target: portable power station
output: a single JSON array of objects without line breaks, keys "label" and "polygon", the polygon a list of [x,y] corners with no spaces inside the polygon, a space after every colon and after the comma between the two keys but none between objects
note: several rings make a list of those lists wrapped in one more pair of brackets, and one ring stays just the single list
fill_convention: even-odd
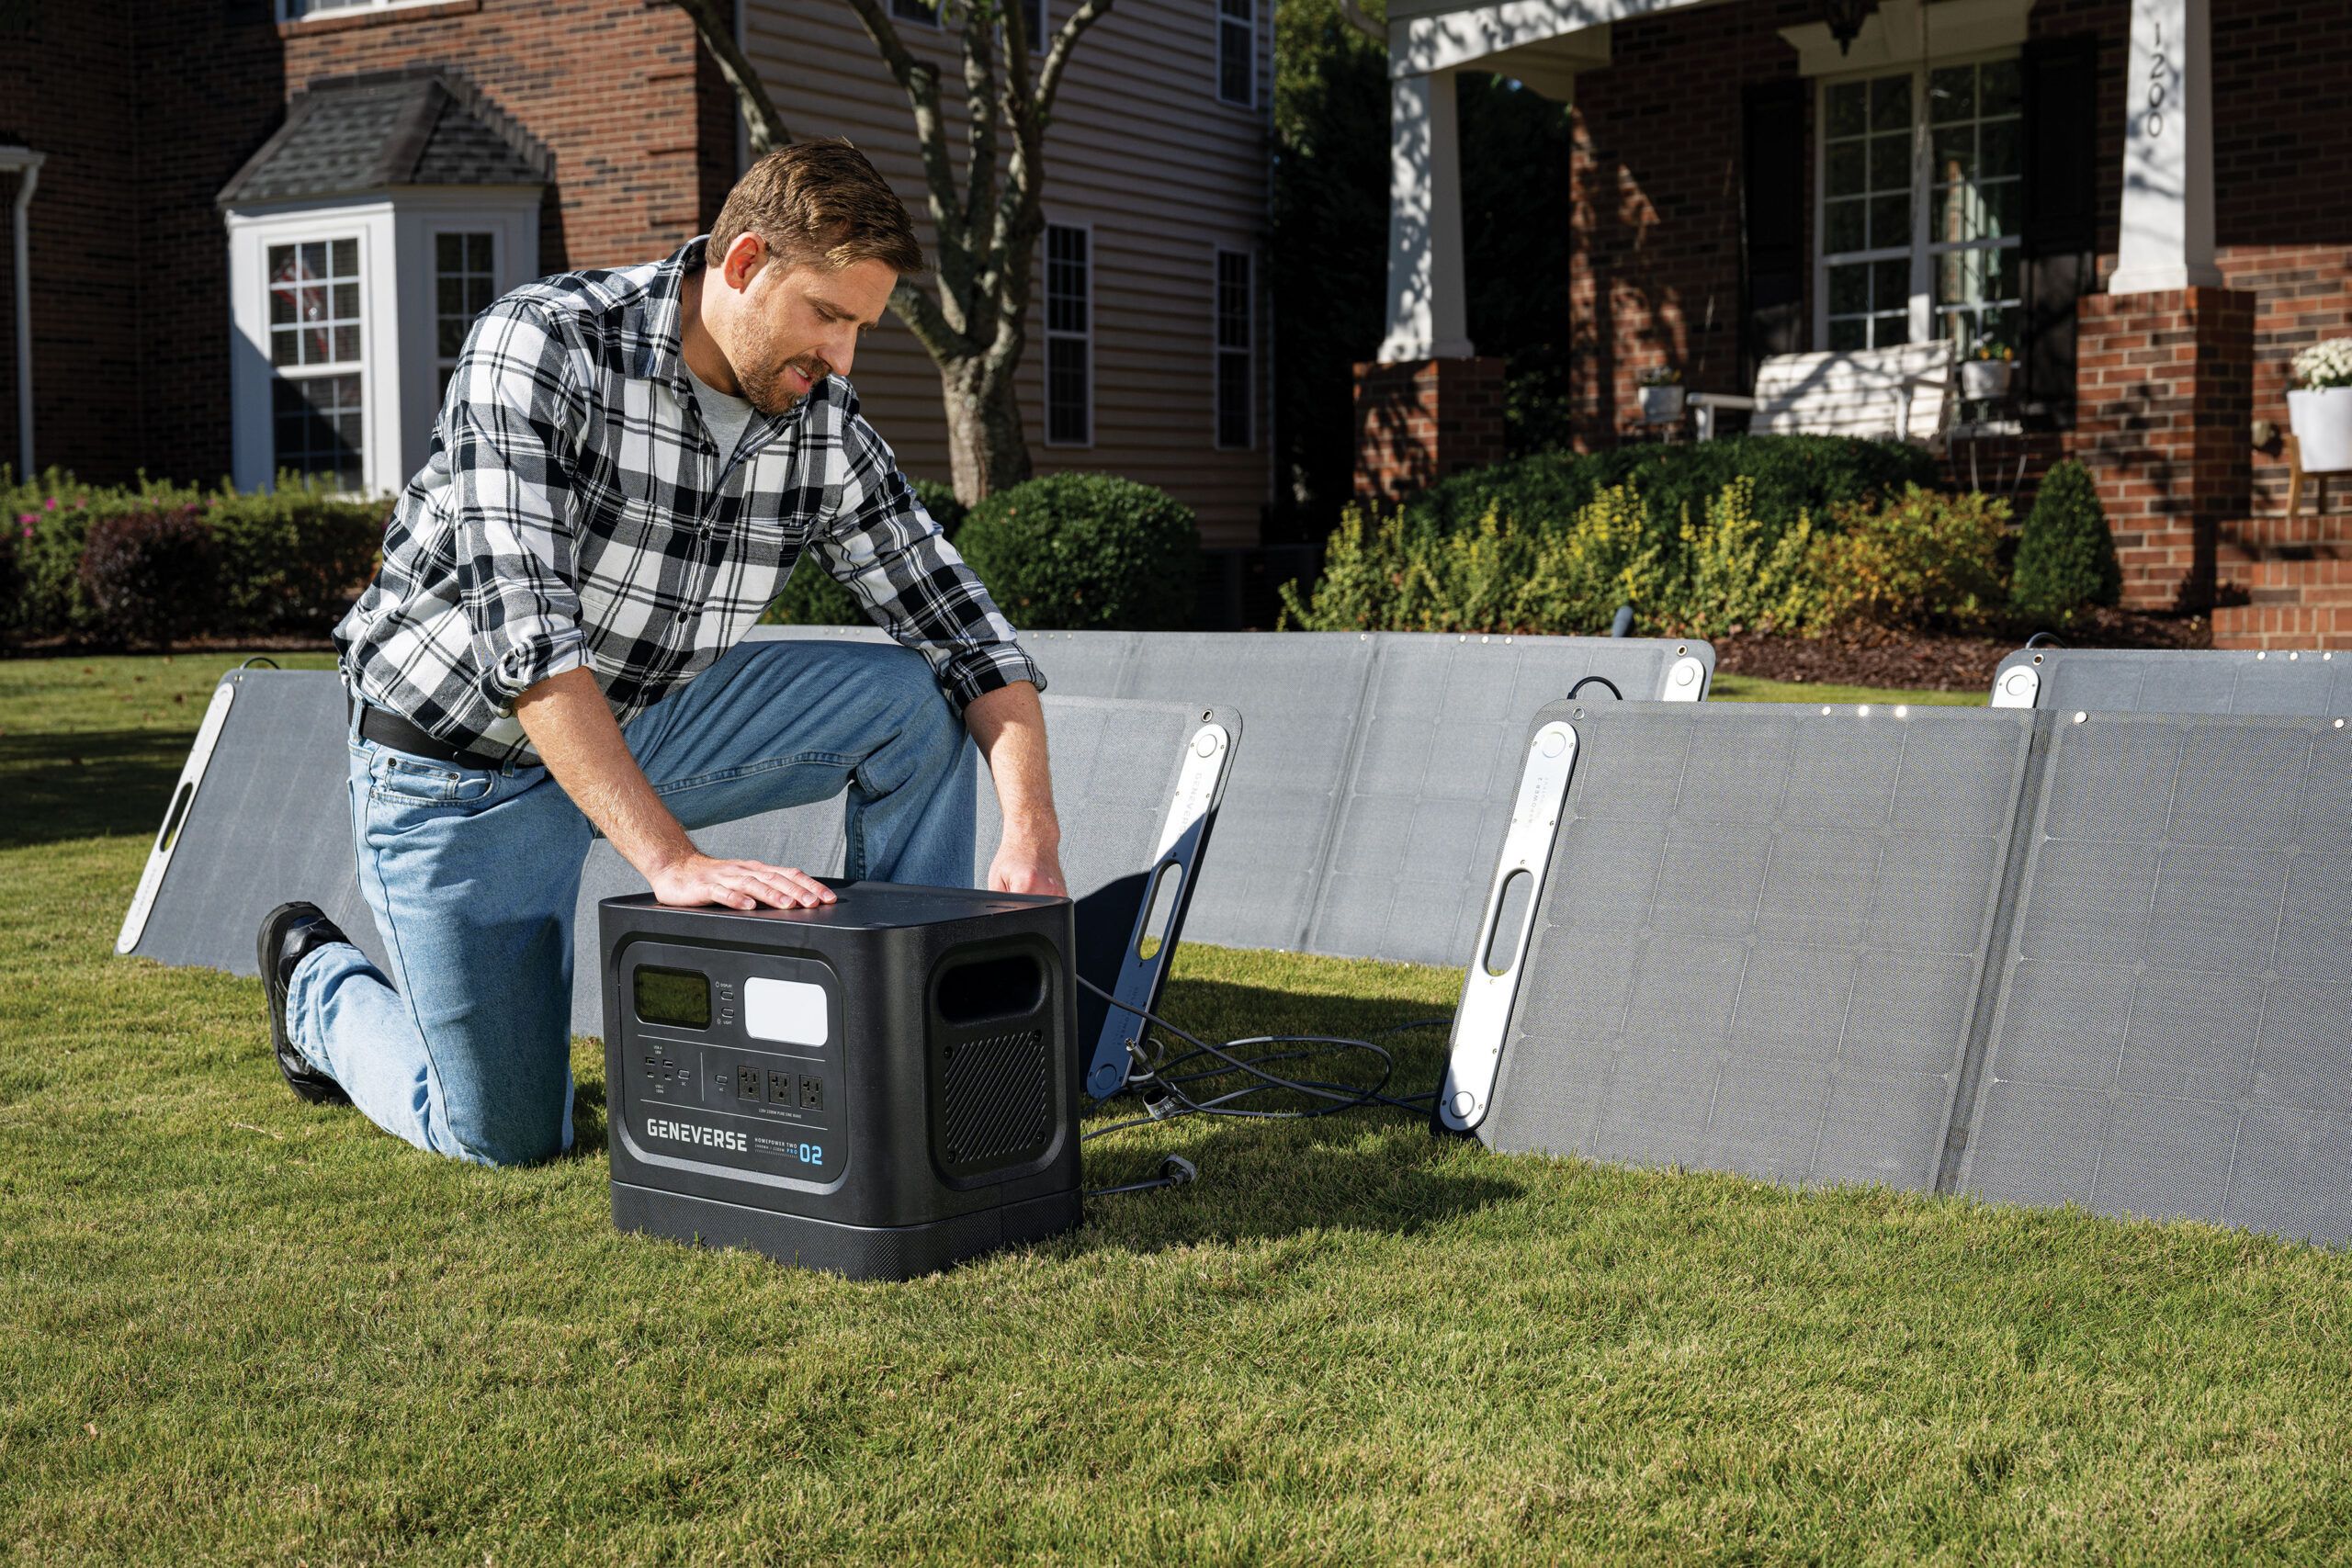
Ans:
[{"label": "portable power station", "polygon": [[864,1279],[904,1279],[1073,1226],[1080,1218],[1077,1014],[1072,970],[1073,906],[1068,899],[863,882],[833,884],[839,901],[812,910],[664,908],[646,893],[600,902],[613,1213],[617,1227],[708,1245],[750,1247],[779,1260]]}]

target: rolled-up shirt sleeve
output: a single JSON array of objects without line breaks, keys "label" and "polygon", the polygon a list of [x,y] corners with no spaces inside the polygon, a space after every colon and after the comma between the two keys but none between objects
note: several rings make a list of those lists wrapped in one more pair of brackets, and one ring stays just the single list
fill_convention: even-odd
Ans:
[{"label": "rolled-up shirt sleeve", "polygon": [[475,322],[460,355],[442,417],[452,485],[457,580],[485,697],[503,714],[528,687],[585,663],[571,517],[580,401],[567,349],[531,306],[500,301]]},{"label": "rolled-up shirt sleeve", "polygon": [[958,713],[984,693],[1025,680],[1042,693],[1047,682],[984,585],[948,541],[899,471],[888,444],[858,415],[853,397],[843,422],[846,471],[838,509],[820,524],[815,539],[828,566],[883,630],[925,657],[948,700]]}]

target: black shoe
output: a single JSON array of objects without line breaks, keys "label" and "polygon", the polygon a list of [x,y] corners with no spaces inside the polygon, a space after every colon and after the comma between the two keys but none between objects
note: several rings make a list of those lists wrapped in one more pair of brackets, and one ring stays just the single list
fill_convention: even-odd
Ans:
[{"label": "black shoe", "polygon": [[290,902],[277,907],[265,917],[258,934],[258,966],[267,987],[268,1012],[273,1048],[277,1066],[290,1089],[300,1099],[311,1103],[348,1103],[348,1097],[339,1084],[307,1060],[292,1044],[286,1016],[291,977],[301,960],[319,946],[349,942],[347,937],[314,903]]}]

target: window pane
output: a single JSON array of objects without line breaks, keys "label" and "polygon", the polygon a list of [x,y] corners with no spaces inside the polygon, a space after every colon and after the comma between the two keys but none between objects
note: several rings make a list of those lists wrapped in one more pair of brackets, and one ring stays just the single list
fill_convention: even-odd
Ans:
[{"label": "window pane", "polygon": [[2013,59],[1987,62],[1980,68],[1980,112],[1987,117],[2018,114],[2021,107],[2021,75],[2019,62]]},{"label": "window pane", "polygon": [[1911,242],[1911,201],[1907,195],[1872,197],[1870,202],[1870,247],[1874,249],[1910,245]]},{"label": "window pane", "polygon": [[325,475],[349,490],[361,485],[363,445],[361,378],[354,374],[297,379],[278,378],[273,388],[275,466],[300,473]]},{"label": "window pane", "polygon": [[1829,310],[1836,315],[1859,314],[1869,310],[1869,267],[1865,265],[1857,264],[1835,266],[1828,269],[1829,293]]},{"label": "window pane", "polygon": [[467,280],[465,307],[469,317],[479,313],[493,301],[493,279],[485,276],[475,276]]},{"label": "window pane", "polygon": [[1975,131],[1972,125],[1939,129],[1933,132],[1931,178],[1941,183],[1951,183],[1973,178],[1976,172]]},{"label": "window pane", "polygon": [[463,279],[456,276],[443,276],[435,280],[436,313],[443,316],[460,314],[464,313],[464,293]]},{"label": "window pane", "polygon": [[1987,123],[1981,128],[1981,175],[1989,178],[2014,176],[2020,173],[2020,122],[2013,120]]},{"label": "window pane", "polygon": [[333,242],[334,275],[340,276],[356,276],[357,273],[356,242],[351,238]]},{"label": "window pane", "polygon": [[1826,162],[1826,194],[1833,197],[1863,194],[1867,190],[1866,152],[1862,141],[1834,143],[1827,148]]},{"label": "window pane", "polygon": [[1973,119],[1975,114],[1975,69],[1973,65],[1938,69],[1930,73],[1929,115],[1931,122],[1939,124]]},{"label": "window pane", "polygon": [[311,243],[300,245],[300,270],[297,276],[305,280],[322,278],[326,276],[326,245],[322,243]]},{"label": "window pane", "polygon": [[1844,254],[1866,248],[1865,204],[1858,199],[1828,203],[1826,210],[1825,244],[1828,254]]},{"label": "window pane", "polygon": [[1228,448],[1249,447],[1252,443],[1250,355],[1239,353],[1220,353],[1217,357],[1216,395],[1216,445]]},{"label": "window pane", "polygon": [[452,360],[461,353],[469,323],[465,318],[443,317],[436,321],[436,357]]},{"label": "window pane", "polygon": [[1081,338],[1052,337],[1046,343],[1047,397],[1047,437],[1053,442],[1082,444],[1091,439],[1091,403],[1087,380],[1087,343]]},{"label": "window pane", "polygon": [[2020,233],[2022,219],[2022,181],[2010,180],[1985,184],[1980,187],[1986,216],[1984,232],[1989,235],[2015,235]]},{"label": "window pane", "polygon": [[357,326],[337,326],[334,331],[334,359],[339,363],[354,362],[360,358],[360,332]]},{"label": "window pane", "polygon": [[464,264],[462,237],[457,234],[442,233],[435,236],[435,267],[437,272],[447,273],[461,270]]},{"label": "window pane", "polygon": [[333,305],[334,318],[338,321],[356,321],[359,315],[359,290],[356,282],[334,284],[333,290]]},{"label": "window pane", "polygon": [[1911,77],[1906,73],[1874,80],[1869,84],[1871,91],[1871,124],[1873,130],[1908,132],[1912,124]]},{"label": "window pane", "polygon": [[272,364],[277,366],[289,366],[300,364],[300,328],[291,326],[281,329],[273,329],[271,335]]},{"label": "window pane", "polygon": [[1246,106],[1253,105],[1253,65],[1254,28],[1227,17],[1219,19],[1219,97],[1225,101]]},{"label": "window pane", "polygon": [[273,288],[269,292],[269,320],[273,326],[293,323],[297,319],[296,296],[292,289]]},{"label": "window pane", "polygon": [[1907,191],[1911,185],[1910,140],[1907,136],[1881,136],[1872,138],[1869,143],[1871,189],[1877,192]]},{"label": "window pane", "polygon": [[1843,82],[1831,85],[1826,92],[1828,136],[1842,137],[1859,135],[1868,128],[1868,84],[1861,82]]},{"label": "window pane", "polygon": [[1869,346],[1866,321],[1859,318],[1831,321],[1828,329],[1828,343],[1830,350],[1841,352],[1859,350]]},{"label": "window pane", "polygon": [[1871,263],[1872,277],[1872,307],[1880,311],[1906,307],[1910,292],[1910,262],[1906,257]]},{"label": "window pane", "polygon": [[1251,343],[1250,257],[1245,253],[1219,252],[1216,260],[1216,342],[1220,348],[1248,349]]},{"label": "window pane", "polygon": [[487,275],[493,271],[493,236],[489,233],[475,233],[465,236],[466,264],[469,271]]},{"label": "window pane", "polygon": [[1910,341],[1907,315],[1883,315],[1872,318],[1873,345],[1883,347],[1905,344]]}]

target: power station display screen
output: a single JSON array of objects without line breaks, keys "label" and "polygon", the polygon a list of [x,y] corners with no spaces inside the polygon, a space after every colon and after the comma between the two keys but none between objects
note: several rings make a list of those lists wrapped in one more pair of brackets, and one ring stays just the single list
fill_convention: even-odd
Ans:
[{"label": "power station display screen", "polygon": [[634,970],[634,1001],[637,1017],[645,1022],[698,1030],[707,1029],[711,1021],[711,995],[708,978],[701,973],[672,968],[639,966]]}]

